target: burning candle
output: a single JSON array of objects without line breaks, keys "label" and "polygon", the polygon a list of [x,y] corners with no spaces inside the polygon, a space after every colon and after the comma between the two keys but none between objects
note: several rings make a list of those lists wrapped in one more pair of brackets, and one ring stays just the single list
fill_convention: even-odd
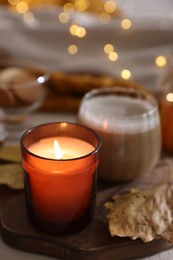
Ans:
[{"label": "burning candle", "polygon": [[98,156],[101,143],[100,139],[97,134],[90,129],[76,124],[66,123],[53,123],[38,126],[27,131],[23,136],[21,140],[22,160],[22,164],[25,172],[26,201],[29,218],[34,225],[47,232],[60,233],[69,233],[78,230],[88,224],[92,218],[96,195],[96,191]]},{"label": "burning candle", "polygon": [[95,148],[90,144],[89,143],[82,140],[76,139],[78,138],[64,137],[60,137],[56,136],[54,137],[46,138],[42,139],[28,147],[29,151],[39,156],[48,158],[53,159],[71,159],[81,157],[92,152]]}]

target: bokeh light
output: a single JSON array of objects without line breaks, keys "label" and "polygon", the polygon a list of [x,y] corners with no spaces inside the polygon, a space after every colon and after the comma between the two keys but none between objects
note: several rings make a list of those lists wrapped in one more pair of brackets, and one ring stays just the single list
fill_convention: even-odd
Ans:
[{"label": "bokeh light", "polygon": [[104,51],[107,55],[108,54],[114,51],[114,46],[112,44],[108,43],[104,45]]},{"label": "bokeh light", "polygon": [[14,5],[14,6],[18,4],[19,0],[8,0],[8,2],[10,5]]},{"label": "bokeh light", "polygon": [[66,23],[70,20],[70,17],[68,13],[66,12],[62,12],[58,15],[60,16],[58,17],[60,22],[65,24]]},{"label": "bokeh light", "polygon": [[20,1],[16,6],[17,11],[22,14],[26,13],[27,11],[28,13],[29,8],[28,4],[24,1]]},{"label": "bokeh light", "polygon": [[64,4],[63,8],[64,12],[66,12],[70,14],[72,14],[74,11],[74,7],[72,3],[68,3]]},{"label": "bokeh light", "polygon": [[157,56],[155,60],[155,64],[159,67],[163,67],[167,64],[167,60],[165,56],[160,55],[158,56]]},{"label": "bokeh light", "polygon": [[35,22],[35,20],[36,20],[34,15],[32,14],[34,13],[28,12],[23,15],[23,19],[26,23],[30,24]]},{"label": "bokeh light", "polygon": [[71,35],[72,34],[74,36],[76,36],[80,38],[84,37],[86,34],[86,29],[84,27],[76,25],[77,24],[72,24],[74,25],[71,25],[69,29]]},{"label": "bokeh light", "polygon": [[82,12],[86,11],[88,9],[89,5],[88,1],[84,0],[77,0],[74,2],[74,6],[77,11]]},{"label": "bokeh light", "polygon": [[123,19],[121,22],[121,27],[126,30],[130,28],[131,28],[132,24],[131,20],[129,19]]},{"label": "bokeh light", "polygon": [[127,80],[131,78],[131,74],[130,70],[126,69],[124,69],[123,71],[122,69],[121,76],[123,79]]},{"label": "bokeh light", "polygon": [[111,13],[115,12],[115,11],[117,7],[115,2],[111,0],[109,0],[105,2],[104,5],[104,9],[106,12],[111,14]]},{"label": "bokeh light", "polygon": [[110,52],[109,55],[109,60],[114,61],[116,61],[118,58],[118,54],[114,51],[112,52]]},{"label": "bokeh light", "polygon": [[68,50],[69,54],[74,55],[78,52],[78,48],[77,45],[73,44],[71,44],[70,46],[69,44]]}]

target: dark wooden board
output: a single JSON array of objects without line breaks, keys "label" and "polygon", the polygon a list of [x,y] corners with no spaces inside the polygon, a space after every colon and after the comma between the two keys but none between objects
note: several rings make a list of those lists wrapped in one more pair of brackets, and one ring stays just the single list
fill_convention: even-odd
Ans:
[{"label": "dark wooden board", "polygon": [[107,210],[104,206],[104,203],[110,199],[113,194],[123,192],[131,187],[136,187],[144,189],[162,181],[170,179],[170,165],[168,160],[165,159],[161,161],[156,169],[146,176],[130,183],[116,184],[111,183],[99,182],[97,198],[96,210],[94,218],[90,225],[81,231],[77,233],[69,235],[53,235],[44,233],[34,228],[29,222],[26,214],[24,192],[16,192],[4,187],[0,187],[0,203],[1,225],[1,236],[6,243],[11,246],[19,249],[38,253],[70,260],[90,260],[117,259],[121,260],[126,259],[132,259],[149,256],[167,249],[172,246],[159,238],[149,243],[144,243],[139,239],[133,241],[128,238],[111,237],[108,230],[108,224],[106,218]]}]

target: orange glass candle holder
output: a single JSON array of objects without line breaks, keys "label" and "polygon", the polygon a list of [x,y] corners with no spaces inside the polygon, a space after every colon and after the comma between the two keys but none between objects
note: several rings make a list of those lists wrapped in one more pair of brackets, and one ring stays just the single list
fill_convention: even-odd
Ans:
[{"label": "orange glass candle holder", "polygon": [[[30,129],[22,135],[21,142],[22,163],[25,173],[25,184],[26,202],[29,219],[35,227],[39,228],[44,231],[52,233],[61,234],[71,233],[79,230],[89,224],[93,216],[95,206],[97,179],[97,170],[99,159],[99,152],[101,145],[101,139],[94,131],[86,127],[71,123],[61,122],[57,123],[53,123],[40,125]],[[58,157],[55,152],[54,143],[58,141],[61,151],[61,156]]]}]

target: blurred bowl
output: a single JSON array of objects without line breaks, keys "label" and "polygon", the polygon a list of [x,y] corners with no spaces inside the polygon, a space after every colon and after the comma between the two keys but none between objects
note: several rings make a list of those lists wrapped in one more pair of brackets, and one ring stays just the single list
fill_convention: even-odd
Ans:
[{"label": "blurred bowl", "polygon": [[33,61],[13,59],[5,59],[0,61],[0,108],[2,109],[6,116],[15,115],[20,115],[29,113],[39,108],[43,101],[46,95],[46,89],[45,85],[48,79],[48,74],[45,68],[37,62]]},{"label": "blurred bowl", "polygon": [[26,128],[26,123],[28,118],[30,114],[39,108],[42,104],[46,96],[46,85],[49,75],[45,66],[37,61],[33,60],[19,59],[0,59],[0,108],[1,112],[0,119],[1,124],[3,122],[8,135],[15,136],[17,132],[20,132],[20,130]]}]

